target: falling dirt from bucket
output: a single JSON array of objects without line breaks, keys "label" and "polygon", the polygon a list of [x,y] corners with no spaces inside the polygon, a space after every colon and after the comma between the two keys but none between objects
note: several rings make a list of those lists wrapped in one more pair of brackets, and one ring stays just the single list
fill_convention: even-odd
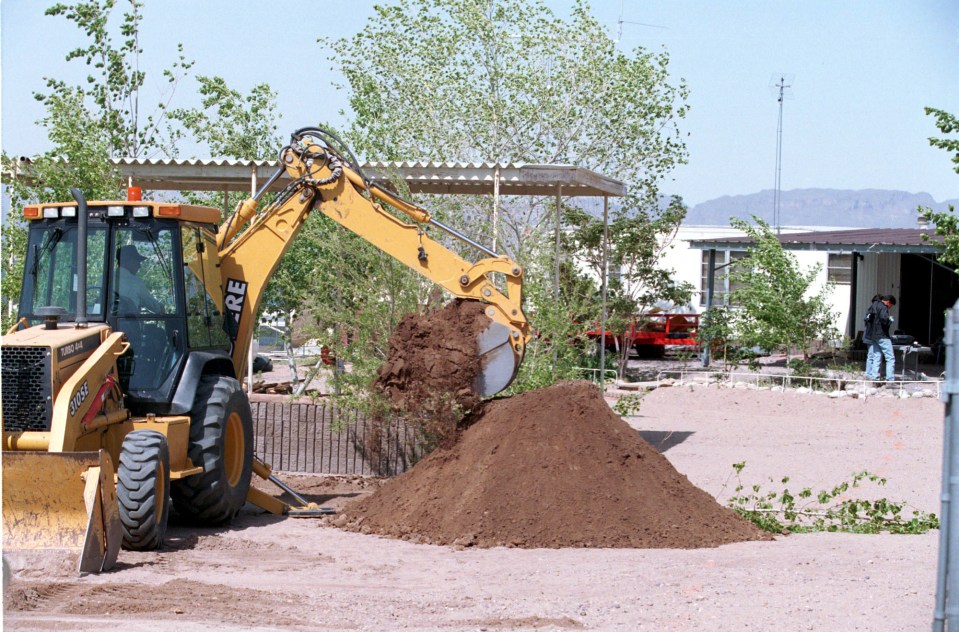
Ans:
[{"label": "falling dirt from bucket", "polygon": [[368,497],[348,507],[340,523],[351,529],[430,543],[485,547],[510,546],[529,548],[594,547],[663,548],[701,548],[748,540],[767,540],[771,537],[695,486],[608,407],[595,384],[577,380],[487,403],[475,415],[471,425],[451,447],[439,449]]},{"label": "falling dirt from bucket", "polygon": [[421,426],[435,444],[445,445],[454,440],[458,423],[463,413],[476,407],[481,400],[471,386],[482,368],[478,352],[477,337],[491,322],[484,312],[484,304],[476,301],[454,300],[445,306],[426,315],[406,315],[390,338],[387,361],[380,367],[374,387],[385,395],[391,409],[408,420]]}]

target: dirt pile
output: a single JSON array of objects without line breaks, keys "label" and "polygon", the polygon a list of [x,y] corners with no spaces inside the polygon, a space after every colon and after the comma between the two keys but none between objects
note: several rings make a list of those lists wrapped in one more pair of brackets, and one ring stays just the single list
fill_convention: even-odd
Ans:
[{"label": "dirt pile", "polygon": [[341,522],[346,528],[431,543],[486,547],[511,546],[530,548],[597,547],[656,548],[699,548],[770,537],[693,485],[609,408],[593,383],[578,380],[488,403],[454,446],[435,451],[409,471],[384,485],[370,496],[347,507]]},{"label": "dirt pile", "polygon": [[407,315],[401,321],[389,341],[388,359],[380,368],[374,386],[385,394],[394,409],[415,412],[423,410],[431,411],[448,403],[454,403],[462,409],[471,409],[480,401],[470,386],[482,368],[478,354],[477,337],[490,323],[484,312],[484,304],[476,301],[455,300],[425,316]]}]

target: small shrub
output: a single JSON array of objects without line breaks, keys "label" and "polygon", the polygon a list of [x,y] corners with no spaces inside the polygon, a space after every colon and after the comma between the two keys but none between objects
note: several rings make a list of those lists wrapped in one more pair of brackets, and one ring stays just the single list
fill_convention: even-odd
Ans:
[{"label": "small shrub", "polygon": [[[907,503],[893,502],[885,498],[874,500],[842,498],[850,489],[858,488],[865,482],[883,486],[887,480],[866,471],[854,473],[851,481],[844,481],[828,490],[814,491],[808,487],[794,493],[785,487],[778,491],[763,491],[760,485],[754,484],[747,489],[739,477],[746,464],[742,462],[733,465],[736,482],[735,493],[726,503],[738,513],[766,531],[777,533],[830,532],[920,534],[940,527],[937,515],[913,509],[909,518],[902,515]],[[790,479],[784,476],[779,482],[785,486]]]},{"label": "small shrub", "polygon": [[639,413],[641,400],[645,395],[645,393],[629,393],[620,397],[613,407],[613,411],[622,416],[633,416]]}]

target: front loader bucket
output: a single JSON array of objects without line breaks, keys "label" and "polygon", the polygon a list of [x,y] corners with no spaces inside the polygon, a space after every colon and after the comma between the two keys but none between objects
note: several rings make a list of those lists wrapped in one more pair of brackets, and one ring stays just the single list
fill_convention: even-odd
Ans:
[{"label": "front loader bucket", "polygon": [[78,573],[96,573],[111,569],[116,561],[122,538],[112,460],[106,451],[95,452],[60,453],[4,451],[2,455],[2,505],[3,525],[2,542],[4,551],[23,549],[64,549],[78,552]]}]

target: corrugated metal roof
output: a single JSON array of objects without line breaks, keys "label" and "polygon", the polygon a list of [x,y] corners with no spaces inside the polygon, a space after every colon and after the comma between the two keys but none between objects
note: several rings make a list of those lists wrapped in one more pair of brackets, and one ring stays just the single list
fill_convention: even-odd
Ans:
[{"label": "corrugated metal roof", "polygon": [[[934,229],[879,228],[829,231],[816,231],[782,234],[777,238],[786,250],[810,250],[841,253],[858,252],[937,253],[942,251],[942,238],[934,234]],[[742,250],[752,246],[752,240],[744,236],[712,239],[690,240],[690,246],[695,249]],[[929,241],[923,240],[923,235],[929,235]]]},{"label": "corrugated metal roof", "polygon": [[[493,194],[495,181],[498,176],[501,195],[556,195],[558,187],[563,196],[599,196],[622,197],[627,191],[623,182],[575,165],[469,163],[396,161],[392,162],[372,162],[360,165],[365,174],[376,180],[387,181],[394,177],[403,179],[413,193],[450,194]],[[251,191],[266,182],[277,170],[279,162],[275,160],[190,159],[142,159],[125,158],[114,160],[122,178],[132,180],[133,185],[152,190]],[[270,190],[281,190],[290,179],[283,174]],[[29,160],[21,158],[21,165],[28,168]]]}]

